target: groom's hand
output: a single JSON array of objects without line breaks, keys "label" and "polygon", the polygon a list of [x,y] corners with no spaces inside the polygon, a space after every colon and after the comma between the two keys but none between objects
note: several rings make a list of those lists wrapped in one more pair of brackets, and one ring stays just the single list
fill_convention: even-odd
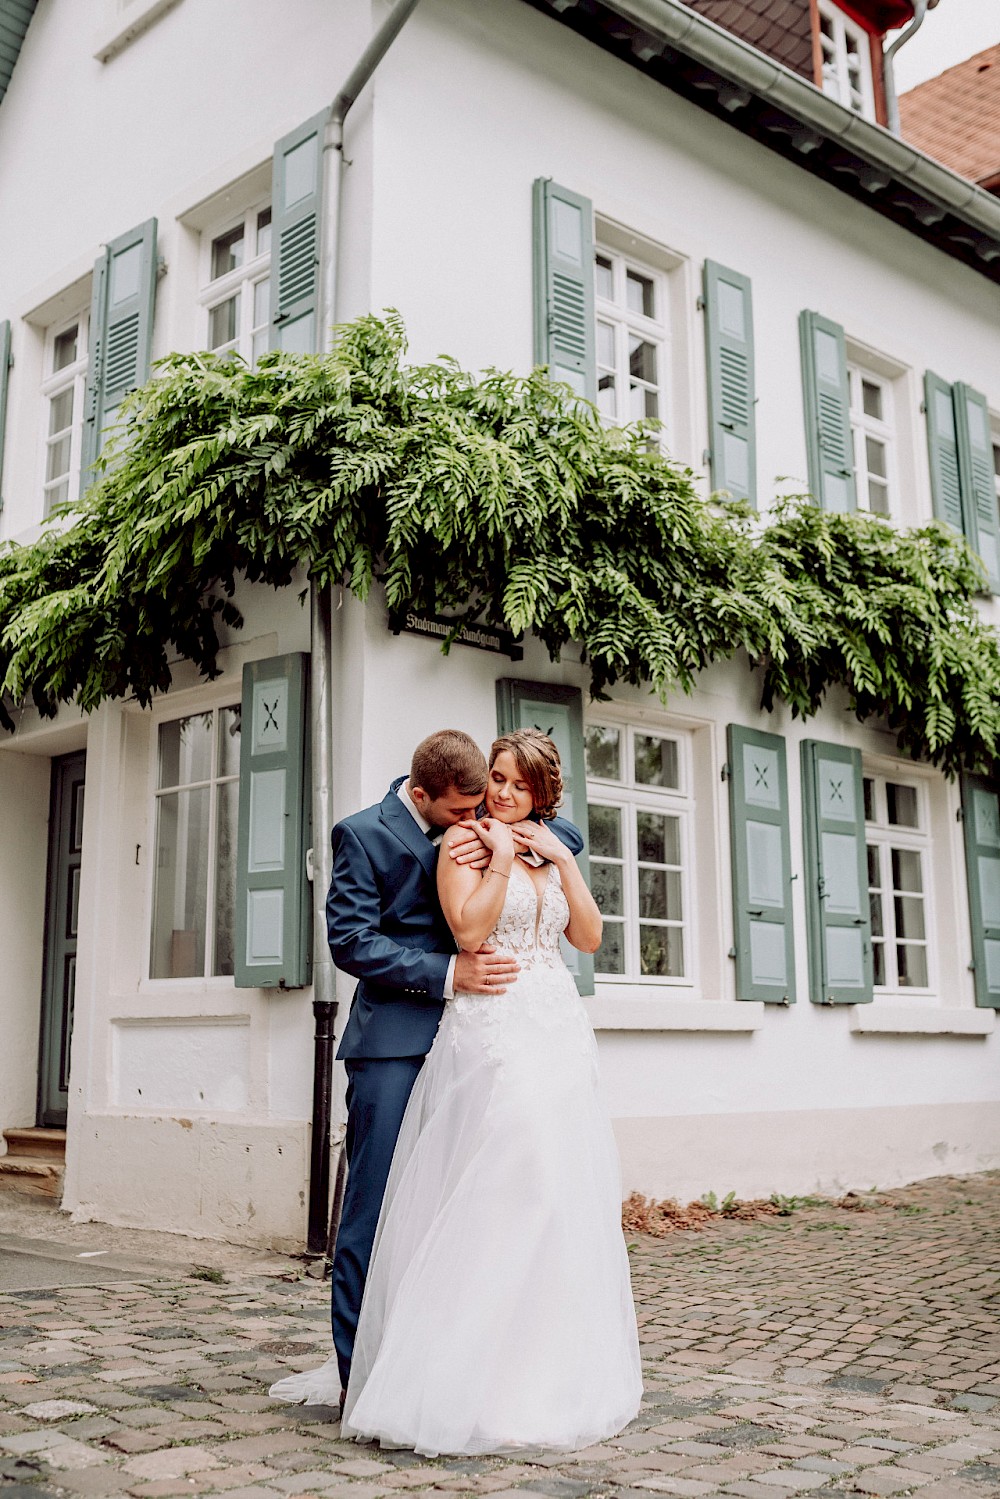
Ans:
[{"label": "groom's hand", "polygon": [[492,850],[485,845],[479,836],[477,829],[478,825],[473,819],[456,824],[461,831],[451,842],[448,851],[451,858],[461,865],[476,870],[487,868],[492,856]]},{"label": "groom's hand", "polygon": [[468,992],[480,994],[501,994],[505,992],[506,984],[513,981],[519,971],[519,965],[514,959],[497,954],[495,948],[484,945],[475,953],[462,951],[457,955],[454,979],[455,992]]}]

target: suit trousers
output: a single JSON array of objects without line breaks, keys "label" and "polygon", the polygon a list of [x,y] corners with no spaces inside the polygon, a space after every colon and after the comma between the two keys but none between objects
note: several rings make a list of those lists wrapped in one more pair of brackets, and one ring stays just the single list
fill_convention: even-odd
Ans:
[{"label": "suit trousers", "polygon": [[348,1078],[346,1143],[348,1175],[332,1270],[331,1320],[342,1386],[346,1389],[367,1273],[387,1179],[407,1103],[425,1056],[398,1058],[361,1058],[344,1060]]}]

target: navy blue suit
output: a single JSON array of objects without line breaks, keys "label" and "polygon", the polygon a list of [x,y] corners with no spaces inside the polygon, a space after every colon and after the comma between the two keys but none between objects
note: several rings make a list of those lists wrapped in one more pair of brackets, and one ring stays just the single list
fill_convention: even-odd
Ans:
[{"label": "navy blue suit", "polygon": [[[449,963],[458,949],[438,903],[436,884],[437,849],[398,796],[399,777],[380,804],[346,818],[334,827],[332,877],[327,902],[328,939],[335,965],[359,980],[338,1054],[348,1072],[346,1144],[349,1172],[332,1273],[332,1324],[342,1383],[346,1387],[368,1264],[389,1169],[409,1095],[441,1019]],[[557,817],[549,825],[575,855],[584,844],[576,826]]]}]

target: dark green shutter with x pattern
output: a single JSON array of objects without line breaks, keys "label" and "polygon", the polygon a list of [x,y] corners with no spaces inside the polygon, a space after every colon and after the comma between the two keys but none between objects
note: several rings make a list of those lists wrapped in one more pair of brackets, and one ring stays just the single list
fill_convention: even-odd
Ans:
[{"label": "dark green shutter with x pattern", "polygon": [[856,509],[856,497],[845,338],[843,327],[814,312],[805,311],[800,314],[800,338],[810,491],[823,509],[844,512]]},{"label": "dark green shutter with x pattern", "polygon": [[117,409],[128,392],[145,383],[149,376],[157,269],[157,220],[152,218],[110,242],[95,263],[90,317],[88,377],[84,412],[81,492],[94,480],[93,466],[99,456],[108,430],[114,425]]},{"label": "dark green shutter with x pattern", "polygon": [[270,279],[270,303],[272,311],[271,347],[298,353],[314,353],[320,348],[321,284],[321,255],[324,184],[324,134],[329,111],[323,111],[278,141],[274,148],[272,176],[272,253]]},{"label": "dark green shutter with x pattern", "polygon": [[[579,689],[559,685],[500,678],[496,685],[498,730],[501,734],[523,728],[537,728],[552,738],[560,754],[564,788],[563,802],[560,813],[578,826],[584,840],[584,849],[578,856],[579,865],[589,884],[588,819],[582,695]],[[594,994],[594,961],[592,955],[579,952],[563,941],[563,953],[581,995]]]},{"label": "dark green shutter with x pattern", "polygon": [[870,1002],[873,996],[873,969],[861,757],[857,750],[817,741],[805,741],[802,746],[803,800],[811,999],[819,1004]]},{"label": "dark green shutter with x pattern", "polygon": [[236,899],[235,986],[299,988],[311,981],[311,906],[305,864],[311,822],[308,717],[308,656],[297,653],[245,665],[243,675]]},{"label": "dark green shutter with x pattern", "polygon": [[794,947],[791,893],[792,885],[785,741],[779,736],[729,724],[728,743],[737,999],[787,1003],[795,1000]]},{"label": "dark green shutter with x pattern", "polygon": [[544,178],[534,182],[534,236],[535,364],[547,365],[552,379],[570,385],[576,394],[595,402],[597,397],[594,274],[593,213],[591,201]]},{"label": "dark green shutter with x pattern", "polygon": [[704,294],[709,406],[711,479],[713,490],[727,492],[733,499],[745,499],[756,505],[756,468],[754,358],[751,289],[749,278],[709,260],[704,265]]},{"label": "dark green shutter with x pattern", "polygon": [[968,883],[976,1004],[981,1007],[1000,1008],[1000,789],[996,783],[979,776],[964,775],[961,780],[962,809]]}]

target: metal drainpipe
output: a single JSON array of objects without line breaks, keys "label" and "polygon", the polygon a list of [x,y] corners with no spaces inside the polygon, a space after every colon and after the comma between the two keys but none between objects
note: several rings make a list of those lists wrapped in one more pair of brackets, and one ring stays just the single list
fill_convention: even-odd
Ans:
[{"label": "metal drainpipe", "polygon": [[899,49],[912,37],[922,24],[928,9],[933,7],[928,0],[914,0],[914,17],[911,23],[883,53],[883,67],[888,129],[897,136],[901,134],[899,113],[893,66],[895,56]]},{"label": "metal drainpipe", "polygon": [[[327,942],[325,904],[331,873],[330,830],[332,826],[332,696],[331,588],[312,587],[310,603],[311,651],[311,742],[312,764],[314,1074],[307,1248],[315,1256],[329,1253],[331,1126],[334,1025],[337,1011],[335,971]],[[321,302],[324,352],[331,348],[337,316],[337,279],[344,166],[343,143],[345,118],[419,0],[399,0],[370,41],[331,106],[324,142],[327,206],[323,228],[323,277]],[[342,1194],[345,1172],[337,1169],[337,1198]],[[339,1220],[340,1200],[333,1203],[332,1220]]]}]

